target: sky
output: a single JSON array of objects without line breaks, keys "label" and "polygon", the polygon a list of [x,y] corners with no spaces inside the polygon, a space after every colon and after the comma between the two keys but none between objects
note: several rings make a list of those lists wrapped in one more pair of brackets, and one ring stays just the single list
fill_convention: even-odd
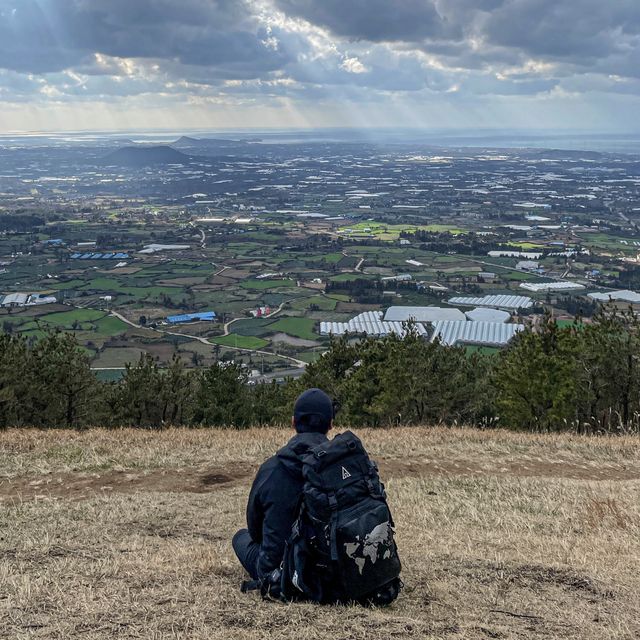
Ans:
[{"label": "sky", "polygon": [[81,130],[372,127],[463,129],[577,130],[607,132],[637,131],[640,111],[640,0],[0,0],[0,132]]}]

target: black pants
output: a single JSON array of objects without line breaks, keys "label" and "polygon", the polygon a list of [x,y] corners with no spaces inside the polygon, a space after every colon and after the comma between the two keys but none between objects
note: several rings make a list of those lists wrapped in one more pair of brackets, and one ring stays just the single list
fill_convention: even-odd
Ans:
[{"label": "black pants", "polygon": [[253,541],[247,529],[240,529],[234,536],[232,540],[232,545],[235,553],[243,567],[250,575],[252,579],[258,579],[257,564],[260,549],[260,545]]}]

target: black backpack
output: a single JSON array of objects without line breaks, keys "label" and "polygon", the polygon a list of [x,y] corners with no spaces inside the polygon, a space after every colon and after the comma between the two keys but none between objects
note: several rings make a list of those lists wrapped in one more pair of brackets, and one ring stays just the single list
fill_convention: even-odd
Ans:
[{"label": "black backpack", "polygon": [[358,437],[348,431],[314,448],[302,458],[304,484],[298,516],[286,545],[281,568],[273,572],[262,584],[262,595],[286,601],[305,600],[321,603],[360,603],[366,605],[387,605],[395,600],[402,586],[400,579],[401,564],[394,539],[394,525],[376,465],[370,459]]}]

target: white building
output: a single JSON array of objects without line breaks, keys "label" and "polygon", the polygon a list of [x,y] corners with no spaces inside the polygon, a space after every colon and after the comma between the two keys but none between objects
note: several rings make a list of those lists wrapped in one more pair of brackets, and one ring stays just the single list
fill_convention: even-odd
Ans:
[{"label": "white building", "polygon": [[539,262],[528,260],[519,261],[516,265],[516,269],[526,271],[535,271],[540,268]]},{"label": "white building", "polygon": [[7,295],[2,298],[1,305],[4,307],[18,307],[25,306],[29,298],[29,294],[19,293],[13,293]]},{"label": "white building", "polygon": [[[373,311],[360,314],[347,322],[320,322],[320,331],[321,335],[333,335],[338,336],[346,333],[361,334],[365,334],[375,337],[383,337],[392,333],[401,336],[405,334],[405,325],[401,322],[390,322],[382,320],[382,312],[378,311]],[[415,329],[419,335],[426,335],[427,331],[423,325],[419,323],[415,325]]]},{"label": "white building", "polygon": [[527,296],[520,296],[512,295],[498,294],[496,295],[489,295],[482,297],[455,297],[448,300],[449,304],[464,306],[485,307],[514,311],[518,309],[527,309],[533,307],[533,302],[531,298]]},{"label": "white building", "polygon": [[393,281],[411,281],[412,279],[412,275],[410,274],[400,274],[400,275],[384,277],[380,279],[384,282]]},{"label": "white building", "polygon": [[452,346],[465,344],[469,345],[503,347],[520,331],[524,329],[524,325],[514,324],[507,324],[499,322],[469,322],[445,321],[435,323],[432,341],[439,339],[442,344]]},{"label": "white building", "polygon": [[631,304],[640,304],[640,293],[628,290],[615,290],[617,291],[603,292],[596,292],[588,294],[589,298],[603,302],[609,302],[614,301],[627,302]]},{"label": "white building", "polygon": [[479,322],[492,322],[507,323],[511,319],[511,315],[505,311],[484,307],[478,307],[470,311],[464,313],[470,321]]},{"label": "white building", "polygon": [[539,283],[533,283],[527,282],[519,284],[521,288],[537,293],[555,291],[566,291],[581,290],[585,288],[584,285],[575,282],[559,281],[553,281],[555,282]]},{"label": "white building", "polygon": [[465,315],[459,309],[454,309],[435,307],[401,306],[392,306],[385,313],[384,320],[388,322],[406,322],[411,320],[421,323],[430,323],[447,320],[452,321],[462,321],[466,320]]}]

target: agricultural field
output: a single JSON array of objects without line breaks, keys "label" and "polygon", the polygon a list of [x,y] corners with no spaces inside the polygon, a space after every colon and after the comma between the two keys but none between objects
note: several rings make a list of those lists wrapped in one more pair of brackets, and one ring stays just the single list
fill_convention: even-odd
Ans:
[{"label": "agricultural field", "polygon": [[390,608],[366,609],[356,606],[322,607],[309,604],[285,605],[262,601],[257,594],[240,594],[239,585],[245,576],[231,549],[231,537],[245,522],[245,505],[257,466],[290,438],[288,429],[261,428],[242,431],[212,430],[91,430],[86,432],[13,430],[0,433],[0,573],[1,579],[0,636],[60,640],[125,638],[268,639],[399,638],[481,640],[488,638],[519,638],[547,640],[631,640],[640,634],[637,594],[640,590],[640,449],[637,437],[592,437],[519,434],[489,430],[418,428],[357,430],[373,458],[378,462],[395,521],[405,589]]},{"label": "agricultural field", "polygon": [[[0,229],[0,296],[16,293],[52,296],[56,304],[0,310],[3,331],[18,332],[35,342],[51,328],[74,333],[98,370],[121,366],[128,355],[150,354],[162,364],[176,354],[192,367],[226,358],[251,365],[250,350],[261,350],[271,366],[285,370],[319,356],[328,341],[318,334],[320,321],[348,321],[360,313],[400,305],[446,305],[450,297],[524,293],[519,285],[560,280],[583,284],[584,291],[559,294],[532,294],[536,316],[547,310],[561,317],[596,312],[588,292],[617,288],[640,289],[640,274],[635,273],[640,254],[640,232],[632,215],[618,208],[638,200],[634,162],[627,156],[602,156],[602,176],[569,152],[553,160],[539,157],[537,151],[519,149],[496,156],[495,151],[450,149],[446,159],[397,147],[386,149],[336,144],[314,148],[324,157],[316,162],[306,145],[230,145],[238,152],[210,162],[203,155],[195,166],[158,166],[156,170],[95,167],[96,152],[79,146],[43,148],[41,161],[52,172],[66,172],[71,179],[53,189],[29,161],[28,143],[16,142],[12,153],[24,154],[25,182],[1,176],[0,207],[8,212]],[[172,322],[167,318],[213,311],[217,316],[210,322]],[[97,143],[107,155],[114,142],[102,140]],[[546,203],[541,181],[556,195]],[[185,350],[184,343],[200,343],[199,352]],[[513,192],[504,188],[504,179],[519,185]],[[95,173],[111,176],[96,187]],[[607,180],[610,170],[621,177],[621,182]],[[605,198],[587,197],[592,187]],[[227,179],[210,182],[219,170]],[[527,313],[514,320],[528,323]],[[12,163],[0,153],[0,163]]]},{"label": "agricultural field", "polygon": [[229,335],[212,339],[213,342],[221,345],[243,349],[261,349],[268,345],[268,341],[265,340],[258,337],[250,336],[246,336],[235,334],[229,334]]}]

